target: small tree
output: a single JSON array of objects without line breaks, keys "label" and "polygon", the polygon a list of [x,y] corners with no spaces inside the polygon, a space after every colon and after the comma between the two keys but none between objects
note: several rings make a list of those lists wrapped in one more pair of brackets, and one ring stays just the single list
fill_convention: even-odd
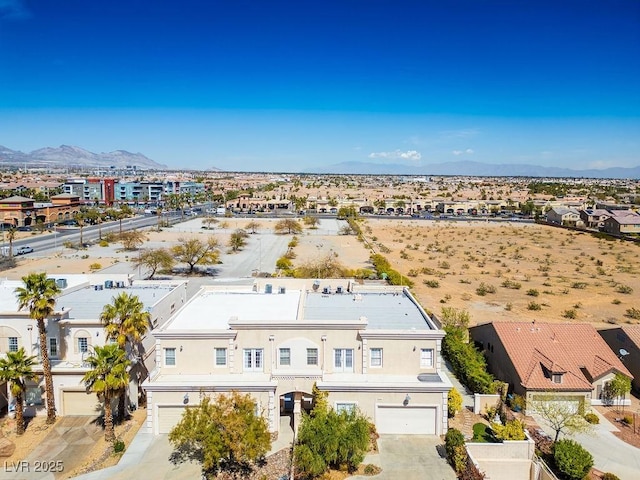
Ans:
[{"label": "small tree", "polygon": [[302,232],[302,228],[299,222],[293,219],[284,219],[277,222],[274,228],[275,233],[280,234],[298,234]]},{"label": "small tree", "polygon": [[462,397],[456,388],[452,388],[448,394],[448,414],[449,418],[453,418],[457,412],[461,410],[462,406]]},{"label": "small tree", "polygon": [[592,427],[574,407],[572,402],[562,400],[562,397],[553,394],[539,395],[534,401],[529,402],[529,406],[533,412],[537,413],[555,432],[554,442],[558,441],[560,433],[564,433],[570,435],[577,433],[585,433],[591,431]]},{"label": "small tree", "polygon": [[181,238],[178,239],[179,244],[172,247],[171,251],[176,259],[179,263],[186,263],[189,267],[188,274],[193,274],[196,265],[210,265],[218,263],[219,256],[218,245],[218,241],[213,237],[209,237],[207,241],[203,241],[197,238]]},{"label": "small tree", "polygon": [[246,228],[251,234],[255,234],[257,231],[261,226],[262,225],[258,222],[253,220],[248,223],[247,222]]},{"label": "small tree", "polygon": [[305,225],[311,229],[316,229],[319,222],[319,220],[317,217],[308,215],[303,218],[303,221]]},{"label": "small tree", "polygon": [[9,258],[13,258],[13,244],[17,231],[17,229],[13,226],[11,226],[7,231],[7,237],[9,244]]},{"label": "small tree", "polygon": [[6,353],[6,358],[0,358],[0,381],[5,382],[9,382],[9,388],[15,399],[16,434],[21,435],[25,432],[24,411],[24,394],[26,390],[26,382],[30,380],[34,380],[38,377],[33,370],[36,360],[36,356],[27,356],[22,346],[18,351],[14,352],[10,351]]},{"label": "small tree", "polygon": [[145,233],[141,231],[137,230],[131,230],[119,234],[119,239],[122,244],[124,249],[128,251],[131,251],[135,250],[146,241],[147,237]]},{"label": "small tree", "polygon": [[175,264],[175,260],[170,251],[162,247],[157,249],[149,249],[141,251],[138,257],[134,262],[134,267],[144,267],[151,271],[150,272],[147,278],[152,279],[158,269],[171,270]]},{"label": "small tree", "polygon": [[569,439],[563,439],[555,442],[554,447],[554,460],[559,470],[570,479],[575,480],[580,480],[586,477],[594,463],[593,456],[578,443]]},{"label": "small tree", "polygon": [[461,473],[465,469],[467,456],[464,444],[465,444],[464,435],[458,430],[454,428],[449,428],[445,436],[445,451],[447,460],[457,473]]},{"label": "small tree", "polygon": [[264,457],[270,448],[271,442],[266,419],[255,412],[255,403],[250,394],[243,395],[234,391],[229,395],[221,394],[214,399],[204,394],[198,406],[186,409],[181,420],[169,433],[169,440],[175,450],[169,458],[175,465],[189,461],[200,463],[203,478],[214,479],[219,473],[224,472],[235,478],[247,478],[253,469],[254,465]]},{"label": "small tree", "polygon": [[230,235],[228,245],[234,253],[240,250],[246,245],[246,239],[248,235],[244,229],[238,229]]},{"label": "small tree", "polygon": [[631,379],[624,375],[619,373],[616,373],[613,379],[605,385],[605,396],[609,398],[617,398],[617,403],[618,411],[620,411],[620,406],[622,403],[622,410],[624,413],[624,401],[627,395],[631,390]]}]

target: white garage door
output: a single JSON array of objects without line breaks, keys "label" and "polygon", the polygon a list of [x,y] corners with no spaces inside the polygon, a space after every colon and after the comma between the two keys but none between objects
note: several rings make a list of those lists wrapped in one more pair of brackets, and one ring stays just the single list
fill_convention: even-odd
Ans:
[{"label": "white garage door", "polygon": [[178,406],[158,406],[158,434],[168,434],[171,430],[182,418],[183,413],[186,407]]},{"label": "white garage door", "polygon": [[571,413],[576,413],[580,411],[581,399],[580,397],[563,397],[559,396],[554,399],[550,399],[538,396],[533,396],[528,408],[528,409],[534,413],[541,408],[547,411],[553,411]]},{"label": "white garage door", "polygon": [[436,407],[408,406],[404,407],[378,405],[376,408],[376,417],[375,421],[378,434],[436,434]]},{"label": "white garage door", "polygon": [[62,391],[63,407],[63,415],[68,416],[97,416],[102,414],[102,407],[95,393],[88,394],[84,391]]}]

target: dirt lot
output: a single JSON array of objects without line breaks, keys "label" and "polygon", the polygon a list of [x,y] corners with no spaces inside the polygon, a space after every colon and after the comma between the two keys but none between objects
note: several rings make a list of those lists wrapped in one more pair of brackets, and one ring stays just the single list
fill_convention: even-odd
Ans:
[{"label": "dirt lot", "polygon": [[442,306],[468,309],[475,324],[497,320],[509,320],[565,322],[569,321],[602,324],[638,323],[640,311],[640,244],[598,238],[590,234],[573,232],[558,228],[534,224],[372,219],[367,221],[369,238],[374,241],[376,252],[384,255],[397,270],[409,276],[415,283],[413,291],[427,309],[437,314]]}]

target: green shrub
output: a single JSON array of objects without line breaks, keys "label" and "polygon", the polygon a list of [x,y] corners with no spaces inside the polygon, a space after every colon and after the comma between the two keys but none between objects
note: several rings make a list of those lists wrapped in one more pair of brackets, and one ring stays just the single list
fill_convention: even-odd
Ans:
[{"label": "green shrub", "polygon": [[89,269],[92,271],[94,271],[102,269],[102,265],[99,263],[91,263],[93,264],[89,265]]},{"label": "green shrub", "polygon": [[102,247],[107,247],[109,246],[109,242],[107,240],[103,239],[101,241],[100,239],[99,246]]},{"label": "green shrub", "polygon": [[564,311],[562,316],[565,318],[570,319],[576,319],[577,317],[577,313],[575,309],[569,309]]},{"label": "green shrub", "polygon": [[368,464],[364,466],[363,473],[368,476],[376,475],[381,472],[381,468],[373,464]]},{"label": "green shrub", "polygon": [[633,417],[629,416],[630,415],[625,415],[622,420],[625,424],[629,425],[633,425]]},{"label": "green shrub", "polygon": [[494,293],[496,292],[496,288],[494,286],[485,284],[486,283],[481,283],[477,289],[476,290],[476,294],[480,296],[484,296],[488,293]]},{"label": "green shrub", "polygon": [[113,441],[113,447],[114,453],[118,454],[124,452],[125,448],[125,444],[124,441],[118,439]]},{"label": "green shrub", "polygon": [[592,455],[587,451],[578,443],[569,439],[561,439],[554,444],[554,458],[556,465],[560,471],[570,479],[575,480],[581,480],[587,475],[594,463]]},{"label": "green shrub", "polygon": [[528,303],[527,309],[533,311],[537,311],[541,310],[541,305],[533,301]]},{"label": "green shrub", "polygon": [[634,307],[631,308],[626,310],[625,316],[632,319],[639,320],[640,320],[640,309],[638,309]]},{"label": "green shrub", "polygon": [[460,394],[456,388],[452,388],[448,394],[448,415],[450,419],[455,416],[457,412],[461,410],[462,406],[462,398]]},{"label": "green shrub", "polygon": [[431,288],[437,288],[440,286],[438,281],[436,280],[424,280],[423,284],[424,283],[427,286]]},{"label": "green shrub", "polygon": [[525,440],[526,437],[524,431],[524,423],[516,419],[507,422],[504,425],[492,423],[491,427],[493,430],[497,439],[504,441],[505,440]]},{"label": "green shrub", "polygon": [[587,287],[587,283],[583,282],[574,282],[573,284],[572,282],[571,288],[578,289],[584,289]]},{"label": "green shrub", "polygon": [[445,448],[447,460],[457,473],[461,473],[466,467],[466,451],[464,446],[465,442],[463,434],[458,429],[450,428],[445,436]]},{"label": "green shrub", "polygon": [[283,256],[278,259],[276,263],[276,267],[277,269],[286,270],[290,269],[292,267],[292,263],[291,260]]},{"label": "green shrub", "polygon": [[513,289],[519,289],[521,288],[521,284],[517,282],[510,280],[506,279],[508,280],[504,280],[501,285],[506,288]]},{"label": "green shrub", "polygon": [[539,296],[539,291],[536,289],[530,289],[525,293],[529,296],[531,296],[535,297]]},{"label": "green shrub", "polygon": [[586,413],[584,417],[587,422],[591,424],[599,424],[599,417],[595,413],[589,412],[590,413]]}]

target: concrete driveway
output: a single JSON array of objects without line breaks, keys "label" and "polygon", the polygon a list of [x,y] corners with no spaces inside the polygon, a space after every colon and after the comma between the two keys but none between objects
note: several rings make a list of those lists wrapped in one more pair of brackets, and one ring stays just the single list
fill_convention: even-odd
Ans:
[{"label": "concrete driveway", "polygon": [[11,465],[4,464],[0,478],[8,480],[39,480],[61,478],[67,472],[74,469],[86,460],[86,453],[104,433],[101,427],[96,425],[93,417],[78,417],[69,416],[61,417],[55,425],[47,432],[44,440],[21,462]]},{"label": "concrete driveway", "polygon": [[[613,473],[623,480],[637,478],[640,471],[640,449],[626,443],[617,438],[612,432],[619,430],[597,411],[593,410],[598,415],[600,422],[594,429],[592,433],[569,436],[563,434],[559,437],[572,439],[581,444],[585,449],[591,453],[594,459],[594,467],[604,472],[609,472]],[[534,417],[543,430],[553,438],[555,434],[538,415],[534,415]]]},{"label": "concrete driveway", "polygon": [[439,452],[444,452],[444,446],[439,437],[427,435],[381,435],[378,441],[379,453],[367,455],[363,463],[370,463],[380,466],[382,470],[381,474],[374,477],[358,476],[349,477],[353,479],[400,480],[455,480],[456,476],[453,470]]}]

